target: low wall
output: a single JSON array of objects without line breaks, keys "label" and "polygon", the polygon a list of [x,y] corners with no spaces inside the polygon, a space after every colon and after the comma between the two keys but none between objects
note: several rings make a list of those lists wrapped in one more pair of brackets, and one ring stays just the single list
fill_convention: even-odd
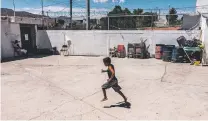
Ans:
[{"label": "low wall", "polygon": [[59,51],[64,43],[64,35],[65,36],[71,40],[70,54],[73,55],[100,55],[107,56],[108,54],[108,48],[111,47],[117,46],[119,44],[123,44],[127,47],[128,43],[136,43],[140,42],[140,39],[143,38],[144,40],[147,39],[147,43],[146,41],[147,46],[150,45],[149,52],[152,54],[156,53],[155,52],[155,45],[158,44],[162,44],[179,45],[176,41],[177,38],[181,36],[185,36],[188,40],[194,37],[199,38],[200,34],[200,31],[196,31],[188,32],[181,30],[172,30],[168,31],[162,30],[158,30],[154,31],[150,30],[143,31],[145,30],[127,31],[86,31],[58,30],[51,30],[43,31],[45,30],[40,30],[37,34],[37,48],[42,49],[56,47]]}]

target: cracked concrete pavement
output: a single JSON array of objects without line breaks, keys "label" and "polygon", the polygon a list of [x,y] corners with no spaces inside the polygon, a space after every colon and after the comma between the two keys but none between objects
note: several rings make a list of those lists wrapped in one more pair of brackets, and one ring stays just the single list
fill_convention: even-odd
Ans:
[{"label": "cracked concrete pavement", "polygon": [[123,91],[131,104],[131,109],[121,107],[103,108],[104,106],[117,105],[123,99],[110,88],[107,92],[109,100],[105,102],[99,102],[102,98],[101,86],[107,79],[107,74],[101,74],[101,69],[105,68],[102,62],[102,57],[75,57],[47,56],[49,57],[37,58],[32,58],[2,63],[1,82],[1,120],[51,120],[63,120],[82,119],[86,120],[91,119],[95,120],[98,119],[106,120],[117,119],[147,119],[161,119],[165,120],[172,119],[184,119],[188,120],[193,119],[208,119],[208,67],[193,66],[186,64],[180,64],[168,63],[153,59],[142,60],[138,59],[122,59],[114,58],[112,61],[116,68],[116,73]]}]

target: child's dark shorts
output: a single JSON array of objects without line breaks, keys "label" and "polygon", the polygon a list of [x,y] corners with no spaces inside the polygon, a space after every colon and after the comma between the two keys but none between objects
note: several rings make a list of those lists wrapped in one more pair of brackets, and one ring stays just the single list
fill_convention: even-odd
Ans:
[{"label": "child's dark shorts", "polygon": [[116,92],[120,91],[122,88],[118,85],[118,81],[116,80],[112,80],[112,81],[104,83],[102,86],[103,89],[108,89],[112,87],[114,90]]}]

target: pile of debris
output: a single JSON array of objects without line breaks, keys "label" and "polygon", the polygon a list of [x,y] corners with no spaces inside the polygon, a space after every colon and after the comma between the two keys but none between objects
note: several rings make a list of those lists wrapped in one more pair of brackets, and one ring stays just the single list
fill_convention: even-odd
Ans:
[{"label": "pile of debris", "polygon": [[127,48],[127,53],[126,50],[125,46],[121,44],[121,45],[116,46],[118,47],[110,48],[109,56],[110,55],[112,57],[125,58],[127,56],[129,58],[136,58],[145,59],[150,58],[150,52],[149,54],[148,50],[150,46],[151,45],[147,46],[146,45],[146,41],[148,40],[143,41],[142,39],[140,43],[128,43]]}]

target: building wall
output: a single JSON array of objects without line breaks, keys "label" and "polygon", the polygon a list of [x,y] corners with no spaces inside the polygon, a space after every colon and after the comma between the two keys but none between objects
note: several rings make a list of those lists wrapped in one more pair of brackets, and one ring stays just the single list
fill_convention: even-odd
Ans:
[{"label": "building wall", "polygon": [[196,5],[197,6],[196,11],[198,13],[200,13],[205,14],[208,18],[208,5],[207,7],[208,3],[208,0],[197,0]]},{"label": "building wall", "polygon": [[156,53],[155,52],[155,45],[158,44],[162,44],[179,45],[176,41],[177,38],[181,36],[185,36],[188,40],[194,37],[199,38],[200,36],[200,31],[196,31],[188,32],[180,30],[172,30],[168,31],[162,30],[153,31],[149,30],[143,31],[145,30],[133,31],[72,31],[68,30],[62,31],[58,30],[52,30],[44,31],[42,30],[37,32],[37,47],[40,48],[48,48],[57,47],[58,50],[61,50],[62,45],[64,44],[65,38],[69,38],[71,41],[70,54],[73,55],[102,55],[106,56],[108,53],[108,48],[111,47],[111,48],[118,45],[119,44],[123,44],[127,47],[128,43],[136,43],[140,42],[141,38],[146,39],[147,39],[147,43],[146,41],[147,46],[150,45],[149,52],[152,54]]},{"label": "building wall", "polygon": [[206,53],[207,56],[206,56],[208,60],[208,25],[207,20],[208,18],[206,18],[202,16],[201,19],[202,23],[201,21],[202,28],[201,26],[202,30],[202,38],[201,38],[203,43],[205,46],[206,51],[207,55]]},{"label": "building wall", "polygon": [[1,57],[4,58],[13,57],[14,53],[13,46],[12,48],[12,44],[11,42],[15,40],[21,41],[19,40],[21,40],[20,33],[20,28],[19,24],[12,23],[8,23],[8,21],[1,21]]},{"label": "building wall", "polygon": [[[14,49],[12,45],[12,41],[16,40],[20,41],[20,47],[21,45],[21,39],[20,24],[18,23],[12,23],[7,20],[3,21],[1,21],[1,58],[4,59],[2,58],[7,58],[14,57]],[[36,34],[37,32],[37,27],[35,24],[35,29],[34,29],[30,32],[32,32],[32,38],[34,42],[37,36]],[[33,44],[36,45],[36,43]]]}]

